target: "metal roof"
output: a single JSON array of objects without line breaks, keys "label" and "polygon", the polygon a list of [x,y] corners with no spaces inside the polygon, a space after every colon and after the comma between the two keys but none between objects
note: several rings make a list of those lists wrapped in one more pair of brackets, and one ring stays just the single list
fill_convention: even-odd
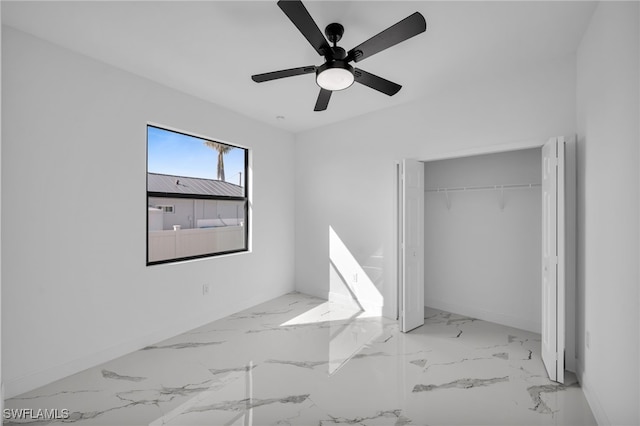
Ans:
[{"label": "metal roof", "polygon": [[153,173],[147,173],[148,178],[147,189],[149,192],[153,192],[196,195],[208,195],[238,197],[244,197],[244,188],[238,185],[218,180],[170,175]]}]

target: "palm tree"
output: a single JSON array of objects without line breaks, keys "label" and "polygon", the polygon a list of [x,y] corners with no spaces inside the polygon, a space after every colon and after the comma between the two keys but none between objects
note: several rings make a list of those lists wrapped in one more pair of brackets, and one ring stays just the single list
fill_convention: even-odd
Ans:
[{"label": "palm tree", "polygon": [[215,150],[218,152],[217,175],[217,179],[223,181],[225,180],[224,163],[223,156],[234,148],[231,146],[216,142],[210,141],[203,141],[206,146]]}]

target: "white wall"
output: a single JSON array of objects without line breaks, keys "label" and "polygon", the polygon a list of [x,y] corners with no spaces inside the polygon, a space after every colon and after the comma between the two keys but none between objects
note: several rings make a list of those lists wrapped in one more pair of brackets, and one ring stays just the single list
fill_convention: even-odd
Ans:
[{"label": "white wall", "polygon": [[[639,332],[638,328],[639,242],[639,182],[638,165],[640,137],[639,124],[639,14],[638,2],[604,2],[599,4],[580,45],[577,56],[578,175],[578,315],[579,321],[578,368],[586,396],[600,424],[639,425]],[[586,342],[586,333],[590,333],[590,346]]]},{"label": "white wall", "polygon": [[[448,193],[449,206],[444,193],[425,192],[425,306],[441,309],[539,333],[541,332],[541,193],[539,185],[532,188],[454,192]],[[447,188],[517,184],[541,184],[541,150],[538,148],[501,153],[427,162],[425,166],[425,188]]]},{"label": "white wall", "polygon": [[[2,247],[3,317],[2,329],[4,378],[8,397],[293,290],[293,136],[226,110],[8,28],[3,28],[2,128]],[[253,252],[164,266],[145,267],[146,214],[146,126],[148,121],[250,148],[252,153],[253,195]],[[210,294],[203,297],[202,285],[210,284]]]},{"label": "white wall", "polygon": [[[4,383],[2,371],[2,249],[0,243],[0,412],[4,412],[4,397],[5,399]],[[2,108],[1,106],[2,102],[0,102],[0,189],[2,185],[2,178],[1,180],[2,172],[2,122]],[[0,54],[0,82],[2,79],[2,59]],[[2,201],[0,195],[0,224],[2,220]],[[0,31],[0,47],[2,44],[2,31]],[[0,241],[2,241],[2,228],[0,225]],[[2,15],[2,8],[0,4],[0,22]],[[0,99],[2,94],[2,84],[0,84]]]},{"label": "white wall", "polygon": [[[355,118],[348,121],[297,134],[295,147],[296,177],[296,285],[299,291],[327,298],[330,280],[329,257],[329,226],[333,229],[365,271],[384,299],[384,314],[395,318],[397,304],[396,281],[395,213],[396,205],[395,161],[405,158],[427,159],[443,153],[528,140],[546,141],[552,135],[575,134],[575,57],[571,56],[515,75],[500,75],[489,81],[475,81],[466,86],[448,87],[422,100]],[[335,97],[331,102],[349,102],[349,96]],[[348,90],[370,90],[357,85]]]}]

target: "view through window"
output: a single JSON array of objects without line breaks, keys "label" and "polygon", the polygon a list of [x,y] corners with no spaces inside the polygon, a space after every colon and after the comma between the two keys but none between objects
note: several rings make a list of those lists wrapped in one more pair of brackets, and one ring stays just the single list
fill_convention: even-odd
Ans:
[{"label": "view through window", "polygon": [[147,264],[149,265],[243,251],[248,250],[248,210],[247,187],[248,150],[224,143],[148,125],[147,131]]}]

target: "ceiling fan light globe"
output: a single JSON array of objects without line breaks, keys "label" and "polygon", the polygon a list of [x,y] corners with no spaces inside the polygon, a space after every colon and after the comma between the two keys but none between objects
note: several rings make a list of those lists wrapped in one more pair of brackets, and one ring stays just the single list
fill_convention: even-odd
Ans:
[{"label": "ceiling fan light globe", "polygon": [[353,68],[346,63],[344,64],[339,64],[336,66],[323,66],[318,69],[316,79],[317,85],[326,90],[335,91],[343,90],[349,87],[353,84],[354,80]]}]

